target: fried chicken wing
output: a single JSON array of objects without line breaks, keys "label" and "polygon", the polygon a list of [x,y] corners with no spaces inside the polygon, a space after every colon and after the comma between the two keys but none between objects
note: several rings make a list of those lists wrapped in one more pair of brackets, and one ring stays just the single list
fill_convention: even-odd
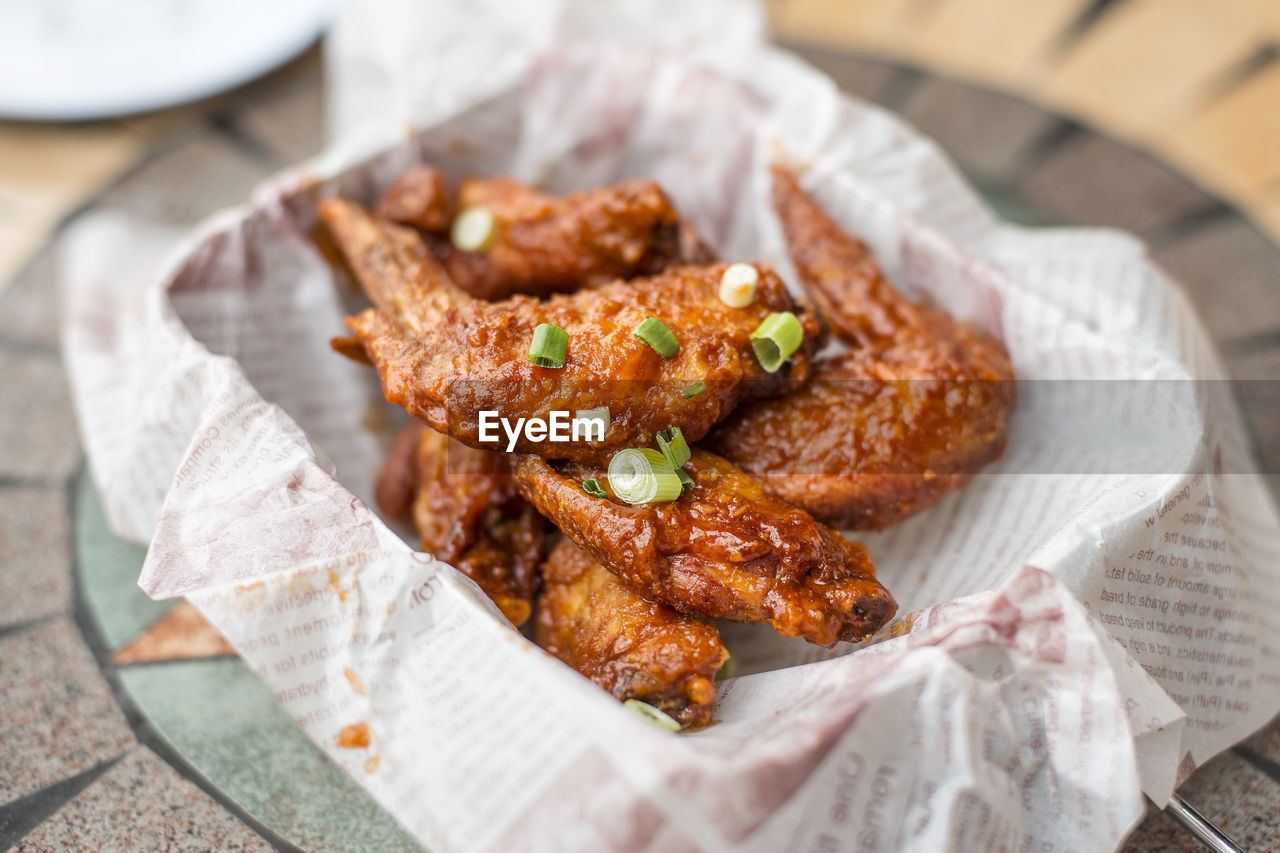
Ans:
[{"label": "fried chicken wing", "polygon": [[[766,494],[758,482],[720,457],[696,449],[685,469],[696,485],[673,502],[629,506],[616,499],[602,470],[578,463],[562,463],[556,468],[537,456],[521,455],[512,467],[521,492],[570,538],[644,597],[667,604],[683,613],[746,622],[767,622],[785,636],[802,637],[822,645],[868,637],[891,617],[897,605],[876,579],[868,550],[815,521],[809,514]],[[608,498],[590,497],[580,484],[588,477],[604,483]]]},{"label": "fried chicken wing", "polygon": [[[556,458],[605,459],[613,449],[651,443],[656,432],[676,425],[694,442],[742,401],[793,390],[807,377],[818,326],[812,315],[797,309],[779,278],[762,266],[755,301],[747,308],[731,308],[717,297],[723,265],[675,268],[649,278],[627,281],[540,301],[521,295],[495,304],[471,298],[452,285],[414,231],[373,218],[356,204],[329,198],[320,209],[340,249],[376,307],[346,320],[368,359],[377,367],[386,398],[426,423],[474,446],[481,446],[479,412],[490,411],[508,419],[537,417],[547,420],[551,411],[574,412],[608,406],[611,422],[602,441],[537,442],[521,432],[515,449]],[[776,373],[766,373],[754,354],[749,335],[772,311],[797,311],[806,332],[802,346]],[[566,330],[569,340],[566,364],[560,369],[535,366],[527,356],[536,325],[550,323]],[[679,351],[669,360],[634,336],[634,330],[650,315],[664,322],[679,342]],[[695,381],[705,381],[706,393],[685,398],[680,391]],[[351,340],[336,339],[335,348],[350,354]]]},{"label": "fried chicken wing", "polygon": [[789,171],[773,169],[773,196],[792,258],[804,286],[833,332],[853,347],[847,352],[817,359],[811,381],[794,394],[741,407],[707,439],[706,445],[762,480],[769,492],[829,523],[860,528],[880,529],[931,505],[968,482],[979,469],[1002,455],[1013,398],[1013,372],[1005,350],[980,330],[954,320],[934,306],[908,300],[891,289],[864,243],[844,233],[806,194]]},{"label": "fried chicken wing", "polygon": [[561,540],[542,569],[543,586],[534,623],[534,639],[539,645],[620,700],[636,699],[659,708],[688,728],[710,723],[716,695],[714,677],[729,656],[715,627],[704,621],[642,597],[567,538]]},{"label": "fried chicken wing", "polygon": [[[653,181],[632,180],[610,187],[555,197],[509,178],[474,179],[461,182],[455,203],[440,172],[419,166],[396,180],[377,208],[381,216],[435,234],[432,246],[456,285],[475,297],[493,300],[519,293],[541,296],[614,280],[655,273],[678,261],[694,264],[711,260],[710,253],[687,223],[682,222],[663,190]],[[483,206],[493,214],[496,226],[492,244],[480,252],[464,251],[453,246],[446,237],[454,211]]]},{"label": "fried chicken wing", "polygon": [[421,549],[450,564],[473,580],[515,626],[520,626],[530,617],[538,580],[538,566],[546,554],[546,521],[521,497],[511,477],[508,458],[499,453],[467,447],[415,421],[404,429],[393,447],[376,489],[380,507],[391,516],[403,516],[407,508],[422,538]]},{"label": "fried chicken wing", "polygon": [[437,170],[426,166],[418,166],[410,169],[400,176],[385,193],[378,204],[377,213],[382,218],[430,232],[442,232],[447,231],[453,218],[454,207],[445,176]]}]

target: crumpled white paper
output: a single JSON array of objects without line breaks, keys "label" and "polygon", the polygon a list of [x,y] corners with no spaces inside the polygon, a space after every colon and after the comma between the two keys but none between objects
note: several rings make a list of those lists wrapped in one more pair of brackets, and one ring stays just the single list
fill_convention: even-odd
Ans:
[{"label": "crumpled white paper", "polygon": [[[170,238],[111,214],[92,217],[75,230],[66,260],[64,345],[89,458],[116,531],[151,546],[140,583],[152,597],[188,596],[239,650],[313,739],[431,850],[954,850],[1114,848],[1141,815],[1143,791],[1160,803],[1192,768],[1264,723],[1280,706],[1276,645],[1280,558],[1274,505],[1249,468],[1239,417],[1222,392],[1221,369],[1187,303],[1129,236],[1095,230],[1028,231],[999,224],[932,144],[878,109],[845,97],[806,64],[761,43],[758,9],[737,3],[544,1],[439,5],[386,0],[348,5],[330,42],[333,125],[344,136],[329,154],[262,187],[250,205],[221,214],[181,242],[146,290],[136,286]],[[372,483],[391,430],[373,372],[331,354],[327,343],[358,299],[315,250],[315,201],[334,192],[367,202],[407,165],[425,160],[455,173],[509,173],[560,192],[638,176],[657,178],[725,258],[764,260],[791,274],[768,202],[767,164],[780,155],[804,168],[804,182],[831,213],[869,243],[894,283],[1002,336],[1023,384],[1005,458],[961,493],[886,533],[861,536],[907,616],[891,639],[853,653],[782,641],[755,627],[727,626],[725,637],[744,674],[723,684],[715,727],[679,737],[654,729],[518,635],[465,577],[412,549],[370,510]],[[1099,421],[1119,425],[1147,474],[1102,473],[1117,432],[1090,433]],[[338,748],[337,732],[356,722],[369,725],[368,748]],[[1097,380],[1065,394],[1053,380]]]}]

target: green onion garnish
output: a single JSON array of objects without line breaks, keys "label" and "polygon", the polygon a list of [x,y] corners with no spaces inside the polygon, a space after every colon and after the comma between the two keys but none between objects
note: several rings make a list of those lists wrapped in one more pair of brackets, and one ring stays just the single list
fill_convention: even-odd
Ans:
[{"label": "green onion garnish", "polygon": [[560,368],[564,366],[567,353],[568,335],[566,331],[556,325],[543,323],[536,327],[528,356],[531,362],[537,366],[551,368]]},{"label": "green onion garnish", "polygon": [[493,243],[497,230],[496,218],[489,208],[482,206],[464,208],[453,221],[450,232],[451,241],[456,248],[469,252],[480,252],[489,248]]},{"label": "green onion garnish", "polygon": [[623,704],[625,708],[637,714],[656,726],[670,732],[680,731],[682,727],[680,723],[661,710],[653,706],[635,699],[626,699]]},{"label": "green onion garnish", "polygon": [[[599,440],[603,440],[609,429],[611,416],[608,406],[603,406],[590,409],[579,410],[575,411],[575,421],[584,422],[584,427],[582,431],[586,440],[596,440],[597,431],[586,422],[599,422],[600,426],[598,432]],[[577,441],[578,431],[575,424],[573,439]]]},{"label": "green onion garnish", "polygon": [[656,440],[659,450],[667,460],[673,469],[680,469],[691,457],[691,451],[679,427],[674,427],[667,430],[661,431],[656,435]]},{"label": "green onion garnish", "polygon": [[774,373],[799,347],[804,337],[803,326],[792,312],[775,312],[770,314],[750,336],[753,348],[760,364],[767,373]]},{"label": "green onion garnish", "polygon": [[654,317],[648,317],[634,330],[633,335],[656,351],[666,360],[672,357],[679,351],[679,343],[673,332],[660,320]]},{"label": "green onion garnish", "polygon": [[600,498],[607,498],[607,493],[595,478],[591,478],[583,481],[582,486],[585,492],[593,497]]},{"label": "green onion garnish", "polygon": [[590,409],[576,410],[575,417],[579,419],[588,420],[598,419],[603,420],[607,423],[610,419],[610,411],[608,406],[601,406]]},{"label": "green onion garnish", "polygon": [[681,389],[680,394],[682,398],[689,398],[701,396],[706,393],[706,385],[704,381],[697,381]]},{"label": "green onion garnish", "polygon": [[678,468],[674,470],[679,479],[680,479],[682,487],[682,493],[690,491],[695,487],[695,482],[682,468]]},{"label": "green onion garnish", "polygon": [[659,503],[673,501],[682,494],[683,489],[680,479],[664,455],[657,450],[642,448],[621,450],[610,459],[607,476],[611,489],[618,498],[630,504]]}]

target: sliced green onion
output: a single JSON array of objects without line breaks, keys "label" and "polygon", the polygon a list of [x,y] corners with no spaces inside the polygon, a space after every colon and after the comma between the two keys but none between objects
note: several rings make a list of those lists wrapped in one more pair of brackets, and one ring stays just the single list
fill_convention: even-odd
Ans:
[{"label": "sliced green onion", "polygon": [[676,732],[681,730],[681,724],[663,711],[653,706],[635,699],[628,699],[623,702],[624,707],[640,716],[652,724],[669,732]]},{"label": "sliced green onion", "polygon": [[688,398],[697,397],[705,394],[707,389],[704,381],[697,381],[681,389],[680,394],[682,398]]},{"label": "sliced green onion", "polygon": [[621,450],[610,459],[607,476],[610,487],[618,498],[630,504],[659,503],[673,501],[682,494],[683,489],[680,479],[664,455],[657,450],[643,448]]},{"label": "sliced green onion", "polygon": [[804,337],[803,326],[792,312],[775,312],[770,314],[750,336],[753,348],[760,364],[767,373],[774,373],[799,347]]},{"label": "sliced green onion", "polygon": [[596,478],[590,478],[583,481],[582,486],[585,492],[593,497],[600,498],[607,498],[607,493],[600,484]]},{"label": "sliced green onion", "polygon": [[463,209],[453,221],[450,232],[451,241],[456,248],[469,252],[482,252],[491,246],[497,234],[497,224],[495,216],[489,208],[482,206],[476,206]]},{"label": "sliced green onion", "polygon": [[648,317],[634,330],[633,335],[656,351],[666,360],[672,357],[679,351],[679,343],[673,332],[660,320],[654,317]]},{"label": "sliced green onion", "polygon": [[674,470],[679,479],[680,479],[682,487],[682,493],[690,491],[695,487],[695,482],[682,468],[678,468]]},{"label": "sliced green onion", "polygon": [[680,469],[691,457],[691,451],[679,427],[674,427],[667,430],[661,431],[656,435],[656,440],[659,450],[667,460],[673,469]]},{"label": "sliced green onion", "polygon": [[754,300],[759,277],[759,273],[755,266],[745,263],[735,263],[728,266],[722,275],[718,293],[720,300],[730,307],[740,308],[749,306]]},{"label": "sliced green onion", "polygon": [[[575,411],[575,421],[599,421],[602,425],[600,432],[601,439],[607,434],[611,421],[610,409],[606,406],[589,409]],[[595,430],[585,431],[587,440],[591,440]],[[574,437],[576,441],[577,435],[575,427]]]},{"label": "sliced green onion", "polygon": [[528,356],[531,362],[537,366],[551,368],[560,368],[564,366],[567,353],[568,335],[566,331],[556,325],[543,323],[536,327]]}]

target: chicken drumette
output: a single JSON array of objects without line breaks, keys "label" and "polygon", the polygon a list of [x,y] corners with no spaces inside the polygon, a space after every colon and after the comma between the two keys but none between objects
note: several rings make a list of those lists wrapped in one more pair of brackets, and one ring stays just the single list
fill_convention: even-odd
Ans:
[{"label": "chicken drumette", "polygon": [[905,299],[887,283],[865,245],[842,231],[805,193],[789,170],[773,169],[773,200],[799,277],[831,330],[852,347],[848,352],[816,359],[812,378],[799,392],[741,407],[706,440],[706,445],[761,479],[770,492],[828,522],[853,527],[880,529],[931,505],[969,481],[977,470],[1001,456],[1013,397],[1013,374],[1007,354],[997,342],[973,326],[958,322],[934,306]]},{"label": "chicken drumette", "polygon": [[[535,442],[522,432],[514,448],[554,458],[604,460],[616,449],[650,444],[659,430],[678,426],[694,442],[742,401],[793,390],[807,377],[817,331],[816,319],[796,307],[779,278],[761,266],[755,301],[747,308],[730,308],[717,296],[724,265],[674,268],[652,277],[619,282],[541,301],[523,295],[492,303],[473,299],[454,287],[415,231],[375,218],[354,203],[329,198],[320,210],[341,251],[376,307],[347,320],[355,339],[337,339],[334,348],[349,355],[366,358],[377,367],[385,396],[431,426],[475,447],[499,447],[480,441],[480,412],[487,411],[512,420],[609,407],[609,428],[602,441]],[[802,345],[777,372],[767,373],[757,359],[749,336],[768,315],[795,310],[805,333]],[[537,367],[528,357],[536,326],[544,323],[556,325],[568,334],[568,352],[563,368]],[[677,353],[667,359],[634,335],[636,328],[650,316],[662,321],[680,344]],[[705,393],[686,397],[681,390],[698,381],[705,382]]]},{"label": "chicken drumette", "polygon": [[[516,294],[545,295],[623,278],[653,274],[677,262],[706,263],[712,256],[689,225],[682,221],[662,189],[652,181],[631,180],[614,186],[556,197],[508,178],[471,179],[460,183],[456,200],[450,197],[444,176],[424,165],[408,171],[391,186],[377,207],[380,216],[421,229],[433,238],[430,243],[456,285],[473,296],[493,300]],[[446,237],[455,213],[482,207],[492,215],[492,242],[482,251],[464,251],[451,244]]]}]

